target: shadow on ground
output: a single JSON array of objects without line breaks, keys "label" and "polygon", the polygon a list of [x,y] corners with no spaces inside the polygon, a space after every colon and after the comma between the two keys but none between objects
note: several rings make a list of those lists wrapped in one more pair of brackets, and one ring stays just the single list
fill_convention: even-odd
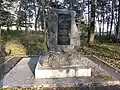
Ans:
[{"label": "shadow on ground", "polygon": [[5,69],[5,65],[3,63],[5,62],[5,58],[3,56],[2,52],[0,50],[0,81],[2,79],[4,70]]},{"label": "shadow on ground", "polygon": [[35,70],[39,57],[40,56],[31,56],[33,57],[29,57],[31,58],[28,63],[28,65],[30,69],[34,76],[35,76]]}]

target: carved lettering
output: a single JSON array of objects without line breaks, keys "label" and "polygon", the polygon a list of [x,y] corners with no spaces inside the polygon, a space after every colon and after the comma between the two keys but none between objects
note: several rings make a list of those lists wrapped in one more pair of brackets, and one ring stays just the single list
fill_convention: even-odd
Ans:
[{"label": "carved lettering", "polygon": [[58,17],[58,45],[70,45],[70,37],[71,23],[71,15],[69,14],[59,14]]}]

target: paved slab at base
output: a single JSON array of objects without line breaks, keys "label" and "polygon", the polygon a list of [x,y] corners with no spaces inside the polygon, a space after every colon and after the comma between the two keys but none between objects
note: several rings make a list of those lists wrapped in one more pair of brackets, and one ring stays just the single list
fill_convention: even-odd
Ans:
[{"label": "paved slab at base", "polygon": [[3,86],[10,86],[8,87],[17,86],[32,86],[34,79],[34,73],[33,73],[35,69],[34,69],[38,60],[38,57],[30,57],[28,58],[23,58],[10,72],[6,74],[6,76],[0,81],[0,85]]},{"label": "paved slab at base", "polygon": [[[92,83],[97,83],[106,81],[106,79],[100,77],[103,76],[101,77],[107,76],[111,76],[111,74],[106,70],[104,70],[104,67],[99,66],[101,65],[96,64],[91,60],[85,57],[83,57],[81,58],[83,62],[80,62],[80,64],[90,67],[92,71],[92,76],[90,77],[83,77],[75,78],[77,77],[71,78],[67,78],[51,79],[53,78],[47,79],[35,79],[34,76],[34,70],[35,72],[34,68],[36,67],[37,60],[38,62],[39,57],[34,57],[30,58],[25,58],[20,61],[11,71],[7,74],[6,75],[3,79],[3,80],[0,81],[0,85],[4,86],[4,87],[8,86],[10,87],[19,86],[23,86],[27,87],[32,86],[41,86],[48,85],[50,86],[54,84],[55,85],[75,85],[86,84],[84,85],[88,84],[90,85]],[[119,80],[115,77],[114,79],[113,75],[111,80],[114,81]],[[113,83],[112,84],[113,86]]]}]

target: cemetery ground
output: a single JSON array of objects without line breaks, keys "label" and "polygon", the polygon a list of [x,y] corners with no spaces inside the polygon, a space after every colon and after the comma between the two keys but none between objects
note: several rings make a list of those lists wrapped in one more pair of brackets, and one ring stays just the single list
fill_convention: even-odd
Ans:
[{"label": "cemetery ground", "polygon": [[[33,56],[38,54],[39,55],[40,55],[46,51],[46,47],[44,42],[43,40],[43,36],[41,35],[42,31],[41,33],[40,31],[38,35],[27,32],[29,33],[29,35],[22,33],[18,35],[13,31],[11,31],[11,34],[7,35],[7,32],[4,32],[3,36],[2,34],[2,43],[4,47],[3,46],[4,54],[6,59],[2,62],[0,63],[3,64],[4,64],[5,60],[6,62],[10,60],[10,61],[13,59],[10,59],[12,55],[16,55],[13,58],[17,56],[17,55],[25,57],[28,56],[33,55]],[[95,43],[95,44],[91,46],[86,44],[86,40],[85,39],[79,48],[78,51],[80,51],[81,54],[86,56],[89,55],[93,56],[93,55],[98,57],[108,64],[115,68],[115,69],[120,70],[120,45],[115,43],[108,42],[99,40],[99,38],[98,38]],[[33,81],[34,74],[33,69],[32,72],[31,74],[31,70],[32,69],[28,69],[29,67],[30,66],[26,66],[28,62],[30,58],[27,59],[23,58],[21,60],[15,59],[13,60],[16,60],[16,63],[11,63],[8,64],[14,66],[13,64],[15,64],[16,67],[11,69],[13,70],[8,71],[14,74],[19,72],[20,74],[19,70],[14,69],[16,68],[19,69],[21,68],[17,67],[18,66],[23,63],[23,69],[20,70],[22,70],[28,74],[26,75],[30,75],[30,81],[28,80],[24,79],[22,80],[33,84],[34,79]],[[103,76],[97,76],[95,77],[95,81],[99,80],[98,79],[106,81],[110,81],[113,80],[110,75],[103,73],[101,73],[105,75]],[[68,79],[66,80],[69,80],[69,82],[73,81],[74,82],[78,80],[78,81],[89,80],[91,81],[92,79],[94,82],[93,77],[89,78],[86,79],[84,78],[77,80],[79,79],[72,78],[72,80]],[[31,59],[32,61],[30,62],[34,63],[33,66],[34,68],[31,68],[34,69],[36,64],[37,61],[34,60],[38,60],[34,58],[38,58],[37,56],[35,57],[30,57],[33,59]],[[56,80],[52,82],[51,81],[53,80],[46,80],[46,82],[56,83],[57,82]],[[63,79],[59,79],[59,83],[60,82],[66,79]],[[28,68],[26,70],[29,72],[27,73],[24,68]],[[17,71],[13,73],[12,71]],[[11,80],[14,82],[15,82],[15,80]],[[93,83],[96,84],[100,85],[97,83]],[[45,80],[41,80],[42,82]],[[20,72],[23,74],[25,74],[21,72],[23,71]],[[108,38],[107,41],[109,41]],[[7,74],[6,74],[6,75],[10,76]],[[5,44],[8,43],[10,44]],[[105,72],[104,69],[103,71]],[[39,82],[38,80],[37,82]],[[96,85],[92,85],[94,86]],[[69,88],[68,90],[70,90]],[[16,64],[17,63],[19,64]],[[25,64],[26,62],[26,65]],[[29,79],[29,76],[28,77]]]},{"label": "cemetery ground", "polygon": [[103,36],[98,36],[97,38],[96,36],[95,43],[95,44],[91,46],[89,45],[85,42],[86,40],[86,38],[85,38],[81,41],[85,40],[84,41],[81,45],[80,49],[82,53],[82,54],[87,55],[92,55],[92,56],[94,55],[103,60],[107,63],[115,68],[120,69],[120,43],[114,43],[114,39],[113,37]]}]

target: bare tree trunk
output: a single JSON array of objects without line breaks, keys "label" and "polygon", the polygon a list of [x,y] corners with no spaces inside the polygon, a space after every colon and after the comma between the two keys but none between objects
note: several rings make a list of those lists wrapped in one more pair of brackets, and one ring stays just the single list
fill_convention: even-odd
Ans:
[{"label": "bare tree trunk", "polygon": [[7,21],[7,31],[9,34],[10,30],[9,21],[8,23]]},{"label": "bare tree trunk", "polygon": [[104,20],[105,22],[104,16],[102,16],[103,20],[103,23],[102,34],[104,37]]},{"label": "bare tree trunk", "polygon": [[119,4],[118,15],[118,20],[116,30],[116,42],[119,42],[120,38],[120,0],[119,0]]},{"label": "bare tree trunk", "polygon": [[89,0],[88,1],[88,27],[89,25],[89,20],[90,22],[89,18],[90,20],[89,9],[90,9],[89,6]]},{"label": "bare tree trunk", "polygon": [[[17,31],[18,33],[20,25],[19,17],[17,16],[18,19],[16,23],[17,25],[16,24]],[[20,1],[19,10],[18,11],[22,10],[21,9],[21,3],[22,5],[21,0]]]},{"label": "bare tree trunk", "polygon": [[[27,33],[28,30],[27,16],[26,16],[26,20],[25,20],[25,33]],[[28,13],[25,11],[25,13]],[[27,15],[27,14],[26,14]]]},{"label": "bare tree trunk", "polygon": [[[109,27],[110,21],[109,23],[110,17],[110,13],[108,11],[107,16],[107,36],[109,36]],[[110,5],[110,0],[109,3]]]},{"label": "bare tree trunk", "polygon": [[102,2],[102,9],[101,7],[102,11],[102,16],[101,14],[102,18],[102,35],[104,35],[104,21],[105,23],[104,19],[105,21],[104,16],[105,16],[104,13],[105,15],[104,10],[104,4],[103,3],[105,2]]},{"label": "bare tree trunk", "polygon": [[37,26],[38,20],[40,13],[40,7],[39,7],[37,15],[35,21],[35,31],[37,31]]},{"label": "bare tree trunk", "polygon": [[99,27],[99,36],[101,36],[101,24],[102,24],[100,19],[98,15],[98,19]]},{"label": "bare tree trunk", "polygon": [[109,36],[111,36],[113,24],[114,14],[114,0],[112,2],[112,8],[111,19],[111,23]]},{"label": "bare tree trunk", "polygon": [[36,19],[37,14],[36,13],[36,0],[33,0],[34,9],[35,15],[35,23],[34,26],[36,32],[37,30]]},{"label": "bare tree trunk", "polygon": [[102,23],[100,21],[99,30],[99,36],[101,36],[101,29]]},{"label": "bare tree trunk", "polygon": [[27,19],[25,22],[25,33],[27,33],[28,29],[27,23]]},{"label": "bare tree trunk", "polygon": [[97,0],[92,0],[91,3],[91,19],[90,28],[88,32],[88,42],[91,46],[92,45],[94,41],[94,37],[95,25],[95,18],[96,6]]},{"label": "bare tree trunk", "polygon": [[110,16],[108,12],[108,14],[107,17],[108,15],[107,22],[107,37],[109,34],[109,22]]},{"label": "bare tree trunk", "polygon": [[114,36],[116,39],[115,34],[116,36],[116,31],[118,20],[117,22],[118,18],[118,13],[119,15],[117,5],[117,0],[115,0],[115,10],[116,12],[114,14],[114,29],[115,27],[114,32]]},{"label": "bare tree trunk", "polygon": [[88,42],[89,44],[89,40],[90,36],[89,37],[90,33],[89,31],[90,27],[90,17],[89,12],[90,10],[89,5],[90,7],[89,3],[90,5],[89,0],[88,1]]}]

